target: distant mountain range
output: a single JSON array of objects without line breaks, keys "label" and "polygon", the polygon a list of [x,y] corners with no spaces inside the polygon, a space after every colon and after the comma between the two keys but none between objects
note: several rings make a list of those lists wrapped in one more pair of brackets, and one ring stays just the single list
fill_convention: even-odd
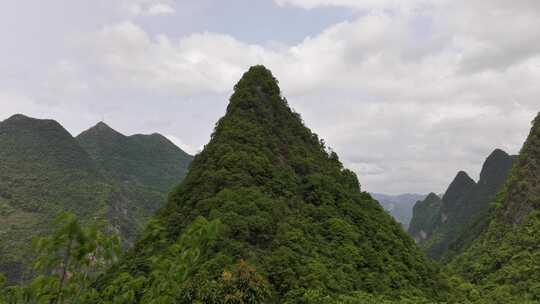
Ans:
[{"label": "distant mountain range", "polygon": [[427,195],[418,194],[414,194],[406,193],[408,194],[391,195],[379,193],[370,193],[374,199],[378,201],[384,209],[390,213],[398,222],[402,224],[406,231],[407,230],[412,217],[413,212],[413,208],[416,202],[425,199]]},{"label": "distant mountain range", "polygon": [[30,245],[33,237],[47,233],[51,221],[60,210],[73,212],[84,221],[94,221],[99,218],[107,221],[112,229],[119,231],[124,245],[129,246],[150,215],[163,205],[170,189],[184,178],[192,158],[160,134],[125,136],[115,131],[102,122],[75,138],[56,121],[30,118],[19,114],[0,122],[0,272],[6,273],[10,282],[18,281],[28,275],[28,260],[31,255]]}]

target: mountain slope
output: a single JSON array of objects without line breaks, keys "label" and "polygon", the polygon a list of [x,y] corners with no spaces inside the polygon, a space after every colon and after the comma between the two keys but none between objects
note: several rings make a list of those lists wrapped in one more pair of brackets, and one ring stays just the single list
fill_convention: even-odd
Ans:
[{"label": "mountain slope", "polygon": [[534,121],[531,131],[507,180],[503,190],[498,196],[488,226],[466,251],[452,263],[452,268],[456,269],[468,280],[481,286],[488,297],[502,301],[517,303],[537,303],[540,299],[540,249],[540,113]]},{"label": "mountain slope", "polygon": [[169,191],[185,177],[188,167],[193,158],[160,134],[144,135],[139,134],[130,136],[126,136],[114,130],[101,121],[95,126],[81,133],[75,138],[97,164],[101,173],[122,190],[122,193],[136,205],[144,209],[144,216],[152,215],[158,208],[163,206]]},{"label": "mountain slope", "polygon": [[[493,202],[497,193],[502,187],[513,164],[513,157],[499,149],[495,149],[487,158],[483,165],[478,183],[474,182],[465,172],[459,171],[443,196],[436,222],[429,222],[429,227],[417,226],[417,231],[410,231],[410,233],[431,258],[438,259],[452,256],[462,251],[481,231],[485,226],[490,204]],[[431,232],[424,238],[419,236],[418,231],[426,231]],[[422,212],[432,214],[427,211]]]},{"label": "mountain slope", "polygon": [[413,208],[413,215],[408,231],[410,235],[414,238],[417,243],[423,242],[427,239],[431,238],[432,235],[440,225],[441,210],[442,201],[440,197],[434,193],[430,193],[423,201],[418,201]]},{"label": "mountain slope", "polygon": [[83,218],[105,218],[113,191],[103,178],[86,152],[82,149],[71,135],[55,121],[33,119],[18,114],[0,123],[0,245],[0,271],[7,273],[11,281],[20,279],[25,269],[24,260],[28,254],[32,237],[47,230],[47,224],[59,210],[68,210]]},{"label": "mountain slope", "polygon": [[[31,254],[30,245],[33,237],[48,233],[52,219],[61,211],[69,211],[76,214],[83,222],[105,220],[111,228],[119,231],[124,247],[130,245],[153,212],[164,205],[169,190],[182,180],[191,157],[186,154],[160,135],[125,137],[111,129],[99,132],[103,126],[99,124],[76,140],[57,121],[35,119],[20,115],[16,115],[0,123],[0,272],[6,273],[10,282],[20,281],[29,268],[28,260]],[[101,153],[108,142],[112,142],[119,151],[131,151],[127,156]],[[122,167],[106,168],[106,164],[117,164]],[[164,173],[159,177],[157,170]]]},{"label": "mountain slope", "polygon": [[132,184],[163,192],[169,191],[171,187],[184,178],[188,167],[193,158],[160,134],[126,136],[114,130],[102,122],[75,137],[81,145],[103,170],[105,174],[121,182]]},{"label": "mountain slope", "polygon": [[414,194],[410,194],[390,195],[378,193],[370,193],[374,199],[378,201],[384,209],[388,211],[399,223],[401,223],[406,230],[408,229],[413,213],[413,208],[416,202],[425,199],[427,195]]},{"label": "mountain slope", "polygon": [[196,156],[184,181],[172,194],[166,208],[160,211],[155,226],[164,228],[160,233],[147,232],[124,262],[110,274],[109,280],[121,280],[124,276],[118,273],[147,274],[155,270],[156,257],[162,256],[199,216],[221,221],[223,227],[215,244],[201,254],[196,267],[182,284],[182,293],[176,295],[178,303],[205,302],[215,294],[216,282],[229,279],[235,264],[249,264],[250,272],[257,272],[256,282],[245,282],[267,285],[271,295],[262,303],[299,303],[307,297],[318,295],[335,297],[361,291],[394,297],[416,295],[434,298],[444,292],[438,276],[399,225],[366,193],[361,191],[356,175],[343,167],[335,153],[328,153],[322,141],[303,125],[299,115],[291,111],[281,93],[277,81],[267,69],[261,66],[251,68],[236,85],[225,116],[219,120],[210,141],[202,152]]}]

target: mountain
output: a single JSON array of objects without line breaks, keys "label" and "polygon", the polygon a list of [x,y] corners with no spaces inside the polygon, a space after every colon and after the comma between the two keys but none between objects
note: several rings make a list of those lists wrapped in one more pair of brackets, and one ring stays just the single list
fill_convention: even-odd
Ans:
[{"label": "mountain", "polygon": [[370,193],[374,199],[376,199],[386,211],[390,212],[391,215],[407,230],[412,217],[413,209],[416,202],[425,199],[427,195],[415,194],[410,194],[390,195],[378,193]]},{"label": "mountain", "polygon": [[0,123],[0,231],[1,235],[0,252],[0,272],[5,272],[12,281],[21,279],[26,268],[24,262],[30,252],[29,246],[31,239],[39,233],[47,231],[47,225],[53,215],[61,210],[68,210],[83,218],[104,218],[108,211],[113,190],[102,177],[92,160],[71,135],[56,121],[35,119],[20,115],[16,115]]},{"label": "mountain", "polygon": [[[444,257],[450,257],[462,251],[478,235],[485,225],[488,217],[489,207],[502,187],[514,162],[514,157],[497,148],[488,156],[483,165],[478,184],[464,172],[460,170],[443,196],[435,221],[431,217],[436,210],[422,210],[422,206],[429,207],[425,204],[420,204],[414,211],[418,211],[418,215],[412,215],[419,220],[415,230],[409,230],[409,232],[425,250],[428,256],[435,259],[440,259]],[[426,214],[430,216],[429,220],[421,217]],[[429,226],[421,226],[424,222]],[[423,230],[426,235],[420,235]]]},{"label": "mountain", "polygon": [[[299,115],[289,108],[272,73],[263,66],[256,66],[247,71],[236,85],[225,115],[218,122],[210,141],[201,153],[196,156],[184,181],[170,196],[167,206],[161,210],[125,260],[100,281],[111,297],[111,290],[119,292],[132,283],[126,279],[138,275],[135,302],[144,302],[143,297],[160,286],[169,286],[161,273],[168,274],[169,265],[180,265],[184,275],[171,277],[175,291],[170,301],[177,303],[209,302],[216,298],[239,299],[237,303],[323,303],[332,298],[353,296],[356,291],[392,297],[420,296],[435,300],[446,291],[437,272],[425,259],[412,240],[369,194],[361,191],[356,175],[343,167],[336,154],[328,152],[322,140],[304,125]],[[165,262],[182,248],[194,242],[191,233],[201,217],[221,223],[217,239],[208,246],[198,250],[189,267],[175,262]],[[185,262],[183,253],[177,257]]]},{"label": "mountain", "polygon": [[124,193],[124,195],[144,209],[143,213],[147,216],[154,213],[158,208],[162,207],[170,190],[184,178],[193,157],[182,150],[160,134],[144,135],[138,134],[130,136],[126,136],[114,130],[104,123],[100,123],[78,135],[76,139],[98,166],[101,173]]},{"label": "mountain", "polygon": [[[178,165],[176,161],[184,158],[184,153],[179,153],[177,158],[166,158],[160,152],[155,154],[160,160],[147,159],[152,164],[171,161],[171,167],[179,170],[177,182],[172,181],[172,174],[164,174],[165,178],[159,181],[159,187],[152,188],[152,192],[134,182],[134,186],[126,187],[105,169],[92,155],[56,121],[31,118],[18,114],[0,123],[0,272],[6,273],[10,282],[19,281],[30,275],[28,261],[31,255],[31,240],[36,236],[45,234],[49,231],[51,220],[61,211],[69,211],[76,214],[84,222],[106,221],[112,229],[119,231],[125,245],[132,243],[137,233],[154,210],[164,205],[167,192],[164,185],[169,181],[169,188],[179,182],[185,173],[184,164]],[[140,146],[146,145],[148,150],[171,150],[168,143],[164,142],[162,138],[143,139],[148,141]],[[124,168],[126,172],[133,172],[132,179],[137,180],[138,169]],[[135,162],[124,162],[126,167],[139,165]],[[103,156],[102,160],[106,163],[107,157]],[[148,174],[154,173],[150,169]]]},{"label": "mountain", "polygon": [[480,285],[487,298],[502,299],[512,303],[538,303],[540,299],[540,267],[540,206],[540,113],[534,121],[531,131],[504,186],[503,190],[497,197],[486,228],[482,231],[480,235],[463,254],[459,256],[452,262],[451,266],[471,282]]},{"label": "mountain", "polygon": [[428,239],[430,239],[438,227],[441,215],[441,209],[442,201],[440,197],[434,193],[430,193],[425,199],[416,203],[413,210],[413,216],[410,223],[408,231],[410,235],[414,238],[417,243],[420,243]]},{"label": "mountain", "polygon": [[100,167],[105,175],[121,183],[134,185],[161,192],[168,192],[172,186],[185,177],[189,165],[194,158],[182,150],[160,134],[126,136],[114,130],[101,121],[95,126],[77,136],[77,140],[90,156]]}]

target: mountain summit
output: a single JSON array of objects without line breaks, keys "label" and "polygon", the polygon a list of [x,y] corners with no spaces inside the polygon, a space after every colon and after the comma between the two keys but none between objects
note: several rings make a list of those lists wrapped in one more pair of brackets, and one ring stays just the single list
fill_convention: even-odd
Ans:
[{"label": "mountain summit", "polygon": [[[304,126],[299,115],[291,110],[282,96],[277,81],[269,70],[262,66],[254,66],[248,71],[236,85],[225,115],[218,122],[209,142],[201,153],[196,156],[184,181],[171,195],[167,206],[159,212],[154,227],[164,227],[161,234],[146,231],[149,236],[138,242],[128,258],[116,271],[134,274],[149,273],[156,270],[156,257],[163,256],[178,239],[185,239],[186,231],[199,217],[221,221],[222,227],[215,243],[206,250],[200,252],[198,262],[182,283],[179,293],[174,295],[179,303],[184,303],[180,299],[206,302],[220,292],[227,292],[229,283],[245,280],[249,292],[256,290],[268,290],[267,299],[252,303],[301,303],[316,298],[321,300],[349,296],[359,292],[395,297],[417,295],[433,299],[445,289],[439,285],[438,276],[399,225],[366,193],[361,191],[356,175],[343,167],[336,154],[328,151],[321,139]],[[153,286],[158,278],[150,277],[145,288]]]},{"label": "mountain summit", "polygon": [[2,238],[0,244],[0,272],[6,273],[11,282],[21,280],[29,268],[30,243],[33,237],[47,231],[50,222],[58,212],[64,210],[76,213],[81,219],[104,218],[112,191],[89,156],[71,135],[57,121],[37,119],[18,114],[0,123],[0,234]]},{"label": "mountain summit", "polygon": [[460,171],[449,186],[439,205],[433,205],[423,202],[415,206],[413,220],[415,221],[413,230],[408,231],[426,252],[429,257],[436,259],[440,259],[447,256],[451,256],[462,251],[484,228],[488,217],[489,208],[497,193],[503,185],[514,162],[513,157],[499,149],[495,149],[486,159],[483,165],[478,184],[463,171]]},{"label": "mountain summit", "polygon": [[499,300],[514,297],[513,303],[537,303],[540,299],[539,285],[540,277],[540,249],[538,245],[540,241],[540,113],[534,121],[531,131],[507,180],[503,190],[497,197],[492,214],[486,228],[465,253],[458,257],[453,263],[453,267],[461,272],[468,280],[481,286],[490,299]]},{"label": "mountain summit", "polygon": [[76,138],[80,145],[87,151],[90,156],[103,170],[104,174],[120,182],[163,192],[167,192],[176,184],[184,178],[189,164],[193,158],[160,134],[144,135],[139,134],[130,136],[126,136],[113,129],[103,122],[100,122],[93,127],[81,133]]}]

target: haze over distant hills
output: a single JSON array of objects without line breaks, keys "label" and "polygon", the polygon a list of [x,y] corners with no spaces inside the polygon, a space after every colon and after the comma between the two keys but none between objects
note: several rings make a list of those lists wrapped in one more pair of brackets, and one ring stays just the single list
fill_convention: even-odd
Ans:
[{"label": "haze over distant hills", "polygon": [[106,220],[112,229],[119,231],[124,245],[129,245],[150,215],[164,204],[168,191],[182,180],[192,158],[161,135],[138,135],[126,137],[101,123],[74,139],[57,121],[30,118],[19,114],[0,122],[0,272],[7,273],[9,281],[18,281],[27,273],[31,239],[36,236],[47,233],[51,221],[59,211],[71,211],[85,222],[101,219]]},{"label": "haze over distant hills", "polygon": [[399,223],[401,223],[406,230],[408,229],[412,216],[413,212],[413,208],[416,202],[425,199],[427,195],[417,194],[409,194],[390,195],[379,193],[370,193],[381,205],[384,209],[388,211]]}]

